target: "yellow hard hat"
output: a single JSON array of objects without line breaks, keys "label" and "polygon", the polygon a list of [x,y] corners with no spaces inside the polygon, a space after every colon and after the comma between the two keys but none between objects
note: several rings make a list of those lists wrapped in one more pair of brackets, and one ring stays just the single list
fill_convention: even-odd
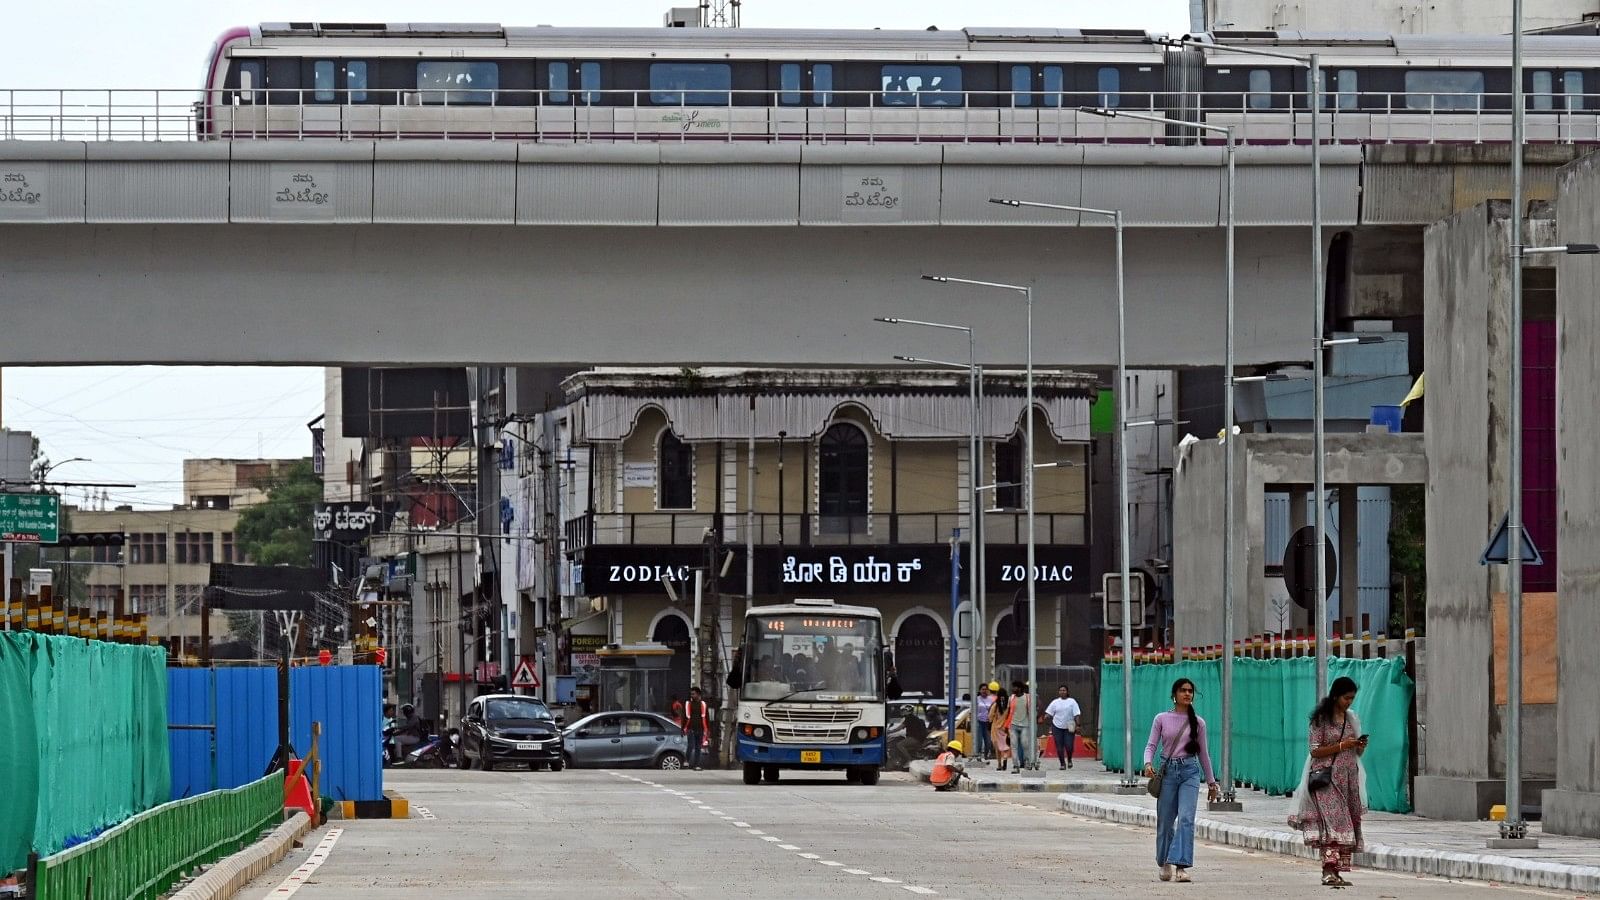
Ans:
[{"label": "yellow hard hat", "polygon": [[998,681],[992,681],[988,684],[988,688],[992,691],[999,691],[1001,687]]},{"label": "yellow hard hat", "polygon": [[947,748],[955,751],[959,753],[964,753],[964,748],[960,741],[952,741],[947,744]]}]

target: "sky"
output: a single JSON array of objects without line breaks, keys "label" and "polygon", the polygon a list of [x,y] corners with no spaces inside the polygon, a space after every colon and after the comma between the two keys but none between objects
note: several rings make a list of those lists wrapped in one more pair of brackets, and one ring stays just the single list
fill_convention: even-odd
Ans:
[{"label": "sky", "polygon": [[[34,431],[52,462],[84,457],[52,472],[51,481],[133,484],[105,489],[112,504],[159,508],[182,502],[181,461],[190,457],[285,457],[310,455],[308,422],[323,411],[323,371],[296,367],[117,367],[9,368],[0,379],[0,425]],[[358,0],[244,3],[233,0],[56,0],[48,3],[12,2],[6,11],[6,50],[0,54],[0,89],[94,88],[197,89],[212,41],[228,27],[271,21],[493,22],[508,25],[605,26],[647,27],[659,25],[668,6],[695,6],[695,0],[603,0],[599,3],[509,2]],[[741,10],[744,27],[955,28],[970,26],[1113,27],[1182,33],[1187,27],[1187,0],[1124,0],[1114,3],[1079,0],[993,0],[983,4],[956,0],[746,0]],[[81,502],[84,488],[62,487],[66,502]]]}]

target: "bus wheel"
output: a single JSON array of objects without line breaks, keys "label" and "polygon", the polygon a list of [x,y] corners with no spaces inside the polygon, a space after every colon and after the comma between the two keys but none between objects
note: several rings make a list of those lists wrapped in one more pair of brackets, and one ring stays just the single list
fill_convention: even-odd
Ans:
[{"label": "bus wheel", "polygon": [[754,763],[747,763],[743,764],[743,782],[747,785],[757,785],[760,779],[761,767]]},{"label": "bus wheel", "polygon": [[875,785],[879,782],[880,774],[880,770],[874,767],[860,769],[859,782],[863,785],[870,786]]},{"label": "bus wheel", "polygon": [[847,783],[854,784],[860,783],[861,775],[861,770],[852,767],[845,770],[845,775]]},{"label": "bus wheel", "polygon": [[779,780],[779,770],[777,766],[765,766],[763,772],[764,780],[770,784],[776,784]]}]

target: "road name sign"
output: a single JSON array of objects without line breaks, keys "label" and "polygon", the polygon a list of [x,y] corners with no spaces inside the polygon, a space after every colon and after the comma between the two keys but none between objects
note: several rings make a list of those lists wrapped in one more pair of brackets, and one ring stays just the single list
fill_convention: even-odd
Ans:
[{"label": "road name sign", "polygon": [[0,542],[57,543],[60,534],[59,523],[60,518],[59,497],[53,494],[0,493]]}]

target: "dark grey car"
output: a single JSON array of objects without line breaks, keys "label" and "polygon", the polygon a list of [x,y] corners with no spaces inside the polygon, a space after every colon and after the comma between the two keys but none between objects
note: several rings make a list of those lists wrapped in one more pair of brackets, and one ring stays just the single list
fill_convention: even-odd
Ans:
[{"label": "dark grey car", "polygon": [[592,714],[566,727],[563,734],[563,745],[568,765],[576,767],[650,767],[664,769],[681,769],[688,753],[686,737],[677,724],[664,716],[646,712],[629,711]]}]

